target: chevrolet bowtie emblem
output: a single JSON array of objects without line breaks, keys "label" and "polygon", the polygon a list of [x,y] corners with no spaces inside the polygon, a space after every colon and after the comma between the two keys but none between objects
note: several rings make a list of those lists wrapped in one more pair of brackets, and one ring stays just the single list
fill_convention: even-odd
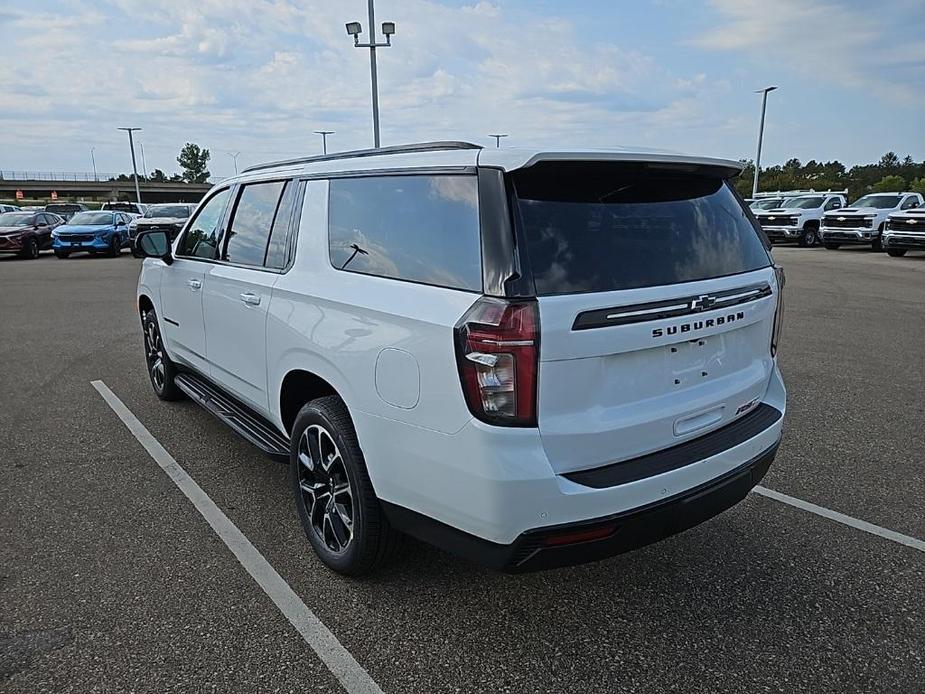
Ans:
[{"label": "chevrolet bowtie emblem", "polygon": [[703,295],[692,300],[689,308],[693,311],[701,311],[706,310],[713,306],[716,302],[716,298],[708,295]]},{"label": "chevrolet bowtie emblem", "polygon": [[917,224],[917,220],[915,219],[908,219],[907,221],[907,225],[908,224],[914,225]]},{"label": "chevrolet bowtie emblem", "polygon": [[839,217],[838,216],[837,221],[845,221],[846,218],[844,217]]}]

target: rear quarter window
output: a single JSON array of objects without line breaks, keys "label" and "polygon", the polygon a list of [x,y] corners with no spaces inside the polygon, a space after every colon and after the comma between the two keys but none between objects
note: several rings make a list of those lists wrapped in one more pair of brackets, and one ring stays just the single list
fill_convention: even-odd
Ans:
[{"label": "rear quarter window", "polygon": [[329,248],[331,264],[340,270],[471,291],[481,291],[482,283],[477,177],[469,175],[408,175],[334,179],[329,182]]},{"label": "rear quarter window", "polygon": [[517,199],[517,210],[538,295],[599,292],[674,284],[743,273],[770,266],[770,258],[742,203],[724,179],[704,173],[657,169],[638,164],[588,163],[538,164],[510,175]]}]

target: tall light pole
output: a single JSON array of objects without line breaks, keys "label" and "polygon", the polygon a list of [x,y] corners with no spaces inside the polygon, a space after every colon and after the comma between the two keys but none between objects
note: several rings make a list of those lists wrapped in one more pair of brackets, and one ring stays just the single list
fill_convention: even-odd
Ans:
[{"label": "tall light pole", "polygon": [[97,181],[98,179],[97,171],[95,161],[95,147],[91,146],[90,150],[92,167],[94,176],[94,181]]},{"label": "tall light pole", "polygon": [[240,154],[240,152],[228,152],[229,156],[231,156],[233,160],[234,165],[234,169],[236,176],[238,173],[237,158]]},{"label": "tall light pole", "polygon": [[509,137],[509,135],[507,134],[492,134],[488,135],[496,139],[496,148],[500,148],[500,140],[503,138]]},{"label": "tall light pole", "polygon": [[335,133],[335,131],[318,130],[313,132],[322,136],[323,144],[323,154],[327,154],[327,150],[326,141],[327,136]]},{"label": "tall light pole", "polygon": [[140,190],[138,181],[136,160],[133,142],[133,131],[141,131],[141,128],[135,127],[119,127],[118,130],[127,131],[129,139],[132,159],[134,180],[136,195],[136,202],[140,204],[141,202]]},{"label": "tall light pole", "polygon": [[145,157],[143,144],[140,140],[139,144],[142,162],[143,175],[147,180],[148,174],[148,170],[147,170]]},{"label": "tall light pole", "polygon": [[765,121],[767,98],[768,93],[777,89],[777,86],[770,86],[754,92],[762,94],[762,106],[759,130],[753,185],[752,198],[756,196],[758,189],[758,182],[760,167],[761,154]]},{"label": "tall light pole", "polygon": [[371,40],[367,43],[360,43],[359,36],[363,30],[360,22],[351,22],[346,24],[347,34],[354,37],[355,47],[360,48],[368,48],[370,52],[370,59],[374,144],[375,148],[380,148],[379,108],[376,48],[391,46],[391,36],[395,34],[395,22],[383,22],[381,27],[382,33],[386,39],[385,43],[376,43],[374,0],[368,0],[368,10],[369,28]]}]

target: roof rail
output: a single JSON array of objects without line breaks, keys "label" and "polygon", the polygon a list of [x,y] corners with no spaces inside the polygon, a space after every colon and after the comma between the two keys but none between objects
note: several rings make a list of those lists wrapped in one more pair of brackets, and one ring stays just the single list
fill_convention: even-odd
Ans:
[{"label": "roof rail", "polygon": [[255,165],[243,169],[242,173],[279,167],[318,162],[396,154],[428,152],[433,151],[482,149],[481,145],[460,141],[436,141],[430,142],[398,145],[376,148],[338,152],[329,154],[311,156]]}]

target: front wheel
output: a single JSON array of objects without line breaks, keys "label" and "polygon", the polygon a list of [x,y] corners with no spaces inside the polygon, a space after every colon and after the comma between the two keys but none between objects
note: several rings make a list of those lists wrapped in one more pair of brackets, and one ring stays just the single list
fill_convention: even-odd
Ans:
[{"label": "front wheel", "polygon": [[824,248],[828,250],[837,250],[840,248],[840,244],[834,243],[824,243]]},{"label": "front wheel", "polygon": [[107,252],[109,257],[118,257],[121,253],[121,243],[119,237],[114,233],[110,240],[109,248]]},{"label": "front wheel", "polygon": [[21,255],[24,259],[37,259],[39,256],[39,247],[37,239],[34,237],[29,237],[24,243]]},{"label": "front wheel", "polygon": [[804,229],[802,234],[798,241],[798,245],[801,247],[815,247],[818,242],[818,233],[816,227],[809,226]]},{"label": "front wheel", "polygon": [[902,257],[906,255],[908,249],[888,249],[887,254],[891,257]]},{"label": "front wheel", "polygon": [[158,398],[167,401],[183,399],[183,392],[176,386],[175,379],[177,370],[164,349],[161,335],[155,311],[151,309],[144,313],[142,318],[146,364],[150,382]]},{"label": "front wheel", "polygon": [[293,426],[290,448],[290,474],[298,515],[304,531],[318,558],[331,569],[339,573],[352,576],[368,574],[393,555],[399,546],[401,535],[391,527],[384,515],[372,486],[352,422],[343,401],[338,396],[328,396],[311,401],[300,410]]}]

